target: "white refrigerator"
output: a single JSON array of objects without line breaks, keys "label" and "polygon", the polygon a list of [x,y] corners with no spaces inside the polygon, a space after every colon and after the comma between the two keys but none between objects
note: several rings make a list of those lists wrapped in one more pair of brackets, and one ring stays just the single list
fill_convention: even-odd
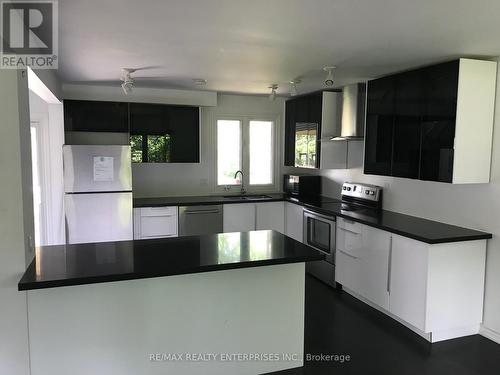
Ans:
[{"label": "white refrigerator", "polygon": [[131,151],[130,146],[77,145],[64,145],[63,150],[65,198],[65,210],[66,240],[68,244],[128,240],[133,240],[132,178],[131,173]]}]

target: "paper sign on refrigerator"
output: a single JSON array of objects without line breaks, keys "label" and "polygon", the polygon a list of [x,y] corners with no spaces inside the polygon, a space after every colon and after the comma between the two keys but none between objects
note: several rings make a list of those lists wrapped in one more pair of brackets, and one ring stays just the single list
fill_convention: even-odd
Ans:
[{"label": "paper sign on refrigerator", "polygon": [[114,158],[112,157],[95,156],[93,159],[93,177],[94,181],[114,181]]}]

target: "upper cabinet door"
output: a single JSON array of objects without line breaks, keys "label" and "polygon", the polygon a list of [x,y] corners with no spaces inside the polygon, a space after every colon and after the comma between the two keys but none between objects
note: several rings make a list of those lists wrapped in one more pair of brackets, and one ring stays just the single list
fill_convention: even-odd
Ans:
[{"label": "upper cabinet door", "polygon": [[393,155],[392,176],[419,179],[420,155],[421,125],[423,102],[423,92],[422,69],[399,74],[396,77],[395,117],[394,122]]},{"label": "upper cabinet door", "polygon": [[107,132],[119,132],[128,133],[128,103],[118,102],[85,101],[79,100],[64,100],[64,123],[65,131]]},{"label": "upper cabinet door", "polygon": [[171,141],[171,162],[178,163],[198,163],[200,160],[200,116],[198,107],[180,106],[168,106],[168,119]]},{"label": "upper cabinet door", "polygon": [[391,175],[392,169],[392,154],[394,123],[395,103],[395,80],[392,76],[374,80],[368,82],[367,112],[365,136],[365,155],[364,174]]},{"label": "upper cabinet door", "polygon": [[284,145],[285,153],[284,162],[286,166],[292,166],[310,168],[319,168],[320,162],[320,146],[319,142],[321,131],[322,101],[322,93],[315,93],[288,100],[285,104],[285,140]]},{"label": "upper cabinet door", "polygon": [[284,155],[284,166],[295,166],[295,133],[296,111],[296,100],[287,100],[285,103],[285,126]]},{"label": "upper cabinet door", "polygon": [[178,163],[198,163],[200,159],[200,142],[199,107],[174,106],[155,104],[130,103],[130,117],[132,156],[133,162]]},{"label": "upper cabinet door", "polygon": [[457,101],[459,70],[459,60],[437,65],[425,69],[422,79],[425,84],[425,89],[423,106],[422,131],[421,171],[420,178],[426,180],[445,182],[452,182],[453,172],[454,143],[457,105]]}]

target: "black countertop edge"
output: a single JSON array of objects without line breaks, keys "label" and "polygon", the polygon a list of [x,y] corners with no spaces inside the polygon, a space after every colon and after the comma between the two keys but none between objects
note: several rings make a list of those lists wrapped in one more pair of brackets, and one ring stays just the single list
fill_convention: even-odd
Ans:
[{"label": "black countertop edge", "polygon": [[[298,258],[291,260],[287,260],[283,259],[270,261],[256,261],[233,263],[210,266],[205,266],[194,269],[188,269],[171,272],[144,273],[140,274],[135,273],[111,275],[94,276],[70,279],[51,280],[49,281],[24,282],[22,278],[18,284],[18,291],[22,291],[53,288],[59,287],[84,285],[111,282],[154,278],[175,276],[202,273],[228,270],[246,268],[298,263],[311,261],[324,260],[324,255],[319,255],[315,260],[310,257]],[[26,271],[35,268],[35,261],[34,259]]]},{"label": "black countertop edge", "polygon": [[[431,244],[437,244],[490,239],[494,236],[490,233],[474,230],[423,218],[413,216],[385,210],[375,211],[369,209],[365,210],[365,215],[350,211],[341,210],[341,201],[337,199],[323,196],[308,198],[293,197],[284,193],[262,193],[270,196],[266,199],[248,199],[242,200],[230,199],[219,196],[193,196],[157,198],[134,198],[134,207],[196,205],[269,202],[278,201],[291,202],[302,206],[313,211],[327,215],[340,217],[426,243]],[[421,232],[427,232],[426,236]]]},{"label": "black countertop edge", "polygon": [[238,232],[168,238],[45,246],[38,247],[35,258],[27,268],[18,285],[19,291],[120,281],[162,277],[227,270],[324,260],[325,256],[318,251],[278,232],[270,230]]}]

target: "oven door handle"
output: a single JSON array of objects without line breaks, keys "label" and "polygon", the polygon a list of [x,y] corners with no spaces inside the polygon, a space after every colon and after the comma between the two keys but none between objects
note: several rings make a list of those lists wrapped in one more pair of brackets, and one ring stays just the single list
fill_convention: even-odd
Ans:
[{"label": "oven door handle", "polygon": [[304,216],[305,216],[313,218],[318,218],[316,219],[322,220],[320,219],[326,220],[332,223],[335,223],[335,216],[328,216],[321,214],[305,209],[303,210]]}]

